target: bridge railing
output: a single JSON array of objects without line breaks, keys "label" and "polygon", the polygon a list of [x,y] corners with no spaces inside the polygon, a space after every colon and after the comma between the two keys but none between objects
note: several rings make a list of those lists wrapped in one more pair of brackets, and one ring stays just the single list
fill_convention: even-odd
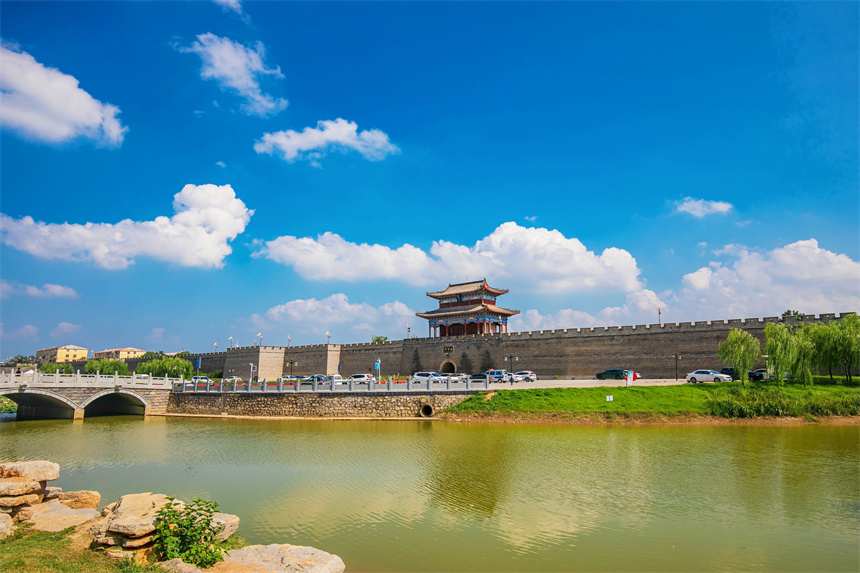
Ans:
[{"label": "bridge railing", "polygon": [[330,381],[250,382],[246,381],[216,382],[201,382],[183,381],[174,383],[172,390],[176,393],[215,393],[260,394],[269,395],[273,394],[318,393],[344,393],[405,392],[425,393],[453,390],[488,390],[488,382],[472,382],[467,379],[462,382],[453,382],[447,378],[442,382],[415,382],[410,379],[403,381],[375,381],[368,384],[363,382],[359,383],[345,380],[341,382]]},{"label": "bridge railing", "polygon": [[10,372],[0,373],[0,388],[7,386],[19,387],[24,385],[31,387],[67,386],[72,387],[80,386],[91,387],[132,387],[142,389],[171,389],[173,385],[183,383],[183,378],[154,377],[150,374],[135,374],[122,376],[116,373],[112,374],[82,374],[78,372],[74,374],[46,373],[37,371],[22,373],[16,373]]}]

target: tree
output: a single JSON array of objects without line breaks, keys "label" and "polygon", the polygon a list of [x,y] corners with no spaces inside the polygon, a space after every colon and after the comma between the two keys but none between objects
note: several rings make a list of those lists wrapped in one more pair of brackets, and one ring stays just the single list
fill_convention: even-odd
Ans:
[{"label": "tree", "polygon": [[817,368],[824,369],[828,371],[831,381],[833,380],[833,368],[841,365],[837,350],[837,339],[839,334],[835,323],[826,324],[820,323],[807,324],[808,333],[812,340],[815,346],[815,359],[814,363]]},{"label": "tree", "polygon": [[58,364],[59,363],[46,362],[39,366],[39,371],[46,373],[52,374],[58,371],[62,374],[73,374],[72,364],[68,363]]},{"label": "tree", "polygon": [[120,375],[129,375],[130,373],[126,364],[120,360],[98,359],[98,360],[89,360],[84,367],[84,373],[90,374],[93,373],[98,372],[105,375],[116,373]]},{"label": "tree", "polygon": [[781,385],[784,379],[784,373],[788,371],[791,367],[794,361],[794,356],[795,348],[791,332],[787,325],[782,323],[768,323],[765,327],[765,334],[766,342],[764,351],[767,356],[767,365],[768,371],[772,379],[776,379]]},{"label": "tree", "polygon": [[807,324],[802,328],[797,329],[792,333],[793,359],[789,370],[793,379],[801,381],[805,385],[811,385],[813,381],[813,368],[817,363],[816,347],[810,329],[811,324]]},{"label": "tree", "polygon": [[731,365],[740,379],[742,384],[745,384],[748,379],[748,374],[749,370],[759,357],[761,353],[761,349],[759,341],[753,335],[743,330],[733,328],[725,341],[721,342],[718,348],[718,356],[726,363]]},{"label": "tree", "polygon": [[838,359],[838,363],[844,368],[849,385],[852,381],[851,369],[860,365],[860,317],[856,314],[852,314],[838,320],[835,325],[835,353]]},{"label": "tree", "polygon": [[380,343],[388,341],[388,336],[377,335],[372,337],[372,342],[375,343]]},{"label": "tree", "polygon": [[789,309],[782,313],[781,317],[781,321],[785,322],[786,321],[791,318],[795,319],[797,321],[802,321],[804,314],[796,310],[791,310]]},{"label": "tree", "polygon": [[136,368],[136,373],[150,374],[155,377],[161,377],[166,376],[174,378],[182,377],[189,378],[193,375],[194,370],[191,362],[182,358],[170,357],[159,358],[138,364]]},{"label": "tree", "polygon": [[150,360],[162,358],[164,357],[164,351],[146,351],[141,357],[142,360]]}]

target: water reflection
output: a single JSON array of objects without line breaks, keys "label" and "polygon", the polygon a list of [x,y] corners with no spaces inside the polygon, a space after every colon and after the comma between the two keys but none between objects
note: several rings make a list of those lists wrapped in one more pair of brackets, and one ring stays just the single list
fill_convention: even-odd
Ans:
[{"label": "water reflection", "polygon": [[0,460],[51,459],[63,467],[58,485],[67,489],[97,489],[106,504],[129,492],[156,491],[187,499],[199,496],[220,501],[222,510],[242,516],[241,534],[253,543],[289,542],[316,546],[341,555],[351,571],[520,571],[857,570],[860,565],[860,479],[860,432],[857,427],[619,427],[523,426],[421,422],[259,421],[115,417],[72,422],[63,420],[12,422],[0,425]]}]

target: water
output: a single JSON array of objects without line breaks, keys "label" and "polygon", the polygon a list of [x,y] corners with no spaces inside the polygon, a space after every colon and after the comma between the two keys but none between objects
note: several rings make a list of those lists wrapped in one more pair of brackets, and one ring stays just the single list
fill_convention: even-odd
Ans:
[{"label": "water", "polygon": [[313,546],[342,556],[348,571],[859,571],[860,561],[860,429],[856,426],[687,426],[599,427],[383,421],[257,421],[121,417],[104,417],[74,422],[63,420],[0,423],[0,460],[48,459],[61,464],[60,488],[98,490],[104,505],[127,493],[153,491],[188,500],[198,496],[219,501],[221,510],[241,516],[240,534],[250,543],[288,543]]}]

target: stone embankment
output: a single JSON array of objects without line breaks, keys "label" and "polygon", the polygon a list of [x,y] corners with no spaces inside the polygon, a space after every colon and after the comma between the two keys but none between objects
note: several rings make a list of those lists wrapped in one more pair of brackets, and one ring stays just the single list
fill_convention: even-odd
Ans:
[{"label": "stone embankment", "polygon": [[[94,491],[62,492],[61,488],[47,486],[47,482],[59,479],[59,465],[48,461],[0,463],[0,540],[15,531],[15,523],[28,523],[33,530],[55,532],[74,527],[90,539],[90,549],[105,552],[112,557],[142,562],[153,557],[155,526],[158,510],[170,501],[167,495],[150,493],[129,494],[97,511],[101,495]],[[219,573],[237,573],[241,571],[274,572],[342,573],[346,567],[339,557],[310,547],[276,544],[265,546],[252,546],[226,551],[224,560],[207,570]],[[225,541],[238,531],[239,517],[230,514],[214,513],[213,520],[220,528],[216,541]],[[163,569],[178,573],[199,573],[196,567],[175,559],[160,563]]]}]

